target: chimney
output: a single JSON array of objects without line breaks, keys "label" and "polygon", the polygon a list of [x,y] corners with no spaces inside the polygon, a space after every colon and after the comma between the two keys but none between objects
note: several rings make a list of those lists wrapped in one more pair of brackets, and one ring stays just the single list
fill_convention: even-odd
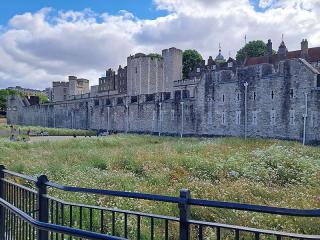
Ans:
[{"label": "chimney", "polygon": [[267,55],[268,63],[272,64],[272,58],[273,52],[272,47],[272,43],[271,39],[269,39],[267,45]]},{"label": "chimney", "polygon": [[208,65],[213,65],[214,63],[212,56],[209,56],[208,63]]},{"label": "chimney", "polygon": [[307,39],[303,39],[301,43],[301,58],[307,59],[308,57],[308,43]]}]

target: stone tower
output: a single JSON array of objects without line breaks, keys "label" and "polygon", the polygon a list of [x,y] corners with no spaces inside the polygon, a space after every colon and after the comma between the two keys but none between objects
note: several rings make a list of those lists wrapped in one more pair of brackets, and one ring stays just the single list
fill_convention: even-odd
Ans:
[{"label": "stone tower", "polygon": [[75,76],[70,76],[68,77],[69,83],[69,96],[85,94],[90,92],[89,84],[89,80],[82,78],[78,78]]},{"label": "stone tower", "polygon": [[162,50],[162,53],[164,70],[163,74],[164,78],[163,84],[164,84],[163,88],[163,92],[172,92],[173,90],[173,85],[174,81],[183,79],[182,78],[182,60],[183,54],[182,50],[173,47],[171,48]]},{"label": "stone tower", "polygon": [[301,43],[301,57],[307,60],[308,58],[308,43],[307,39],[303,39]]},{"label": "stone tower", "polygon": [[147,55],[142,53],[138,53],[133,56],[129,56],[127,59],[127,92],[129,96],[133,96],[143,94],[151,94],[163,91],[163,61],[162,57]]},{"label": "stone tower", "polygon": [[272,43],[271,39],[269,39],[267,45],[267,59],[268,63],[272,64],[270,63],[272,63],[272,58],[273,52],[272,47]]}]

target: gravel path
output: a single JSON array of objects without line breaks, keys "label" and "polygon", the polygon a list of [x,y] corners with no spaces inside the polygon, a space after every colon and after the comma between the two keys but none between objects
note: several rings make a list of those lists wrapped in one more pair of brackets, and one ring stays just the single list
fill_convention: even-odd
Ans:
[{"label": "gravel path", "polygon": [[6,130],[0,130],[0,135],[9,135],[10,133],[10,131]]}]

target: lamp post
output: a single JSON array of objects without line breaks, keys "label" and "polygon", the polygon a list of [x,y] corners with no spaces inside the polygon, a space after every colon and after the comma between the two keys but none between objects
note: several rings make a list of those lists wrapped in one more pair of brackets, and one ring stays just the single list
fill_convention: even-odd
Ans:
[{"label": "lamp post", "polygon": [[55,124],[56,126],[55,115],[55,110],[53,108],[53,125],[54,129],[56,127]]},{"label": "lamp post", "polygon": [[71,129],[75,128],[74,127],[74,111],[72,108],[71,115]]},{"label": "lamp post", "polygon": [[245,91],[245,112],[244,127],[244,136],[246,140],[247,137],[247,96],[248,86],[248,82],[246,82],[244,83]]},{"label": "lamp post", "polygon": [[184,102],[180,102],[181,106],[181,131],[180,136],[182,139],[183,135],[184,121]]},{"label": "lamp post", "polygon": [[305,113],[303,114],[304,122],[303,137],[303,145],[305,145],[306,141],[306,126],[308,109],[308,95],[309,94],[305,93]]},{"label": "lamp post", "polygon": [[159,136],[161,136],[162,124],[162,104],[160,101],[159,106]]},{"label": "lamp post", "polygon": [[110,107],[107,107],[107,132],[109,135],[110,129]]},{"label": "lamp post", "polygon": [[129,108],[127,104],[126,105],[127,114],[125,115],[127,115],[126,118],[126,133],[128,133],[129,127]]}]

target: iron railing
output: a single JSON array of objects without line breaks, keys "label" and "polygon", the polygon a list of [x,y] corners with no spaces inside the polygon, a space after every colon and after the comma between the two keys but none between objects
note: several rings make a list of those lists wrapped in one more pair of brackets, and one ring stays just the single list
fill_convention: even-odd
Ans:
[{"label": "iron railing", "polygon": [[[320,209],[310,210],[292,209],[216,201],[197,199],[192,198],[189,191],[185,189],[181,190],[179,197],[166,196],[141,193],[83,188],[64,186],[50,182],[45,175],[36,178],[9,171],[0,165],[0,240],[37,240],[84,239],[179,239],[183,240],[196,239],[233,239],[237,240],[244,239],[320,239],[320,235],[311,235],[291,233],[210,222],[195,220],[191,219],[191,206],[214,208],[230,209],[251,212],[304,217],[320,217]],[[48,188],[75,193],[80,193],[128,198],[177,204],[179,211],[179,216],[175,217],[132,211],[115,209],[68,202],[49,196],[47,192]]]}]

